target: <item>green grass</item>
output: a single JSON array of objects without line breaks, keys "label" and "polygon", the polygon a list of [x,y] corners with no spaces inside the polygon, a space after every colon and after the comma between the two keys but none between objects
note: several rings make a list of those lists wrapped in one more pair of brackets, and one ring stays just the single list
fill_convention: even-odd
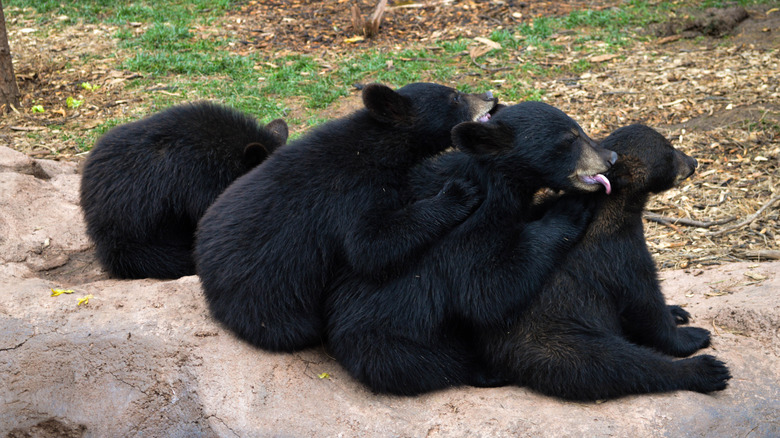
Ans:
[{"label": "green grass", "polygon": [[95,142],[99,137],[112,128],[121,124],[133,121],[133,118],[129,117],[125,117],[123,118],[109,119],[100,124],[85,134],[80,134],[76,136],[69,132],[64,132],[60,137],[63,142],[65,142],[72,139],[76,144],[78,151],[83,152],[90,150],[93,146]]},{"label": "green grass", "polygon": [[143,0],[130,2],[122,0],[72,0],[68,1],[60,0],[6,0],[3,4],[6,9],[14,8],[31,9],[35,11],[38,16],[38,21],[44,23],[50,21],[51,17],[68,16],[70,21],[83,21],[89,23],[100,23],[123,24],[130,22],[158,22],[187,23],[192,21],[193,17],[213,18],[222,14],[237,2],[228,0],[188,0],[154,1]]},{"label": "green grass", "polygon": [[[616,7],[595,11],[575,11],[564,17],[540,17],[509,28],[486,30],[484,36],[500,44],[502,48],[486,52],[473,63],[468,51],[478,43],[469,37],[426,44],[396,52],[368,48],[345,52],[341,58],[325,62],[309,55],[276,55],[258,52],[244,56],[231,52],[231,39],[210,34],[198,35],[196,30],[213,22],[242,2],[227,0],[175,0],[167,2],[144,0],[129,1],[111,0],[70,1],[56,0],[5,0],[6,16],[32,17],[39,25],[39,35],[50,34],[78,22],[113,24],[116,29],[113,35],[124,55],[116,55],[114,68],[141,73],[144,77],[129,82],[129,87],[146,90],[165,83],[167,94],[150,91],[152,111],[186,100],[214,99],[256,115],[265,121],[288,115],[289,105],[300,104],[306,111],[294,122],[311,126],[324,120],[319,114],[340,98],[349,94],[354,84],[377,81],[397,86],[416,81],[432,81],[455,85],[465,92],[480,92],[495,86],[499,98],[506,101],[540,100],[545,92],[528,86],[535,78],[562,74],[577,75],[600,67],[588,61],[588,56],[604,53],[619,53],[645,37],[633,32],[664,19],[681,8],[723,5],[726,1],[684,2],[665,2],[655,3],[633,0]],[[547,58],[574,50],[576,61],[550,66]],[[95,137],[122,120],[108,121],[93,131]],[[737,2],[741,4],[772,3],[764,0]],[[83,147],[91,146],[92,138],[85,141]]]}]

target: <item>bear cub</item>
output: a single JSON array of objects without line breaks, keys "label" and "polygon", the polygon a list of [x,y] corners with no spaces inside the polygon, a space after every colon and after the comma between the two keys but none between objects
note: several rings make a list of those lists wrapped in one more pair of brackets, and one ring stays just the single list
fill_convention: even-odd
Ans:
[{"label": "bear cub", "polygon": [[479,343],[484,348],[483,356],[497,378],[532,388],[542,393],[567,399],[588,401],[613,398],[632,394],[682,390],[691,390],[705,393],[724,389],[730,376],[727,366],[709,354],[675,361],[670,356],[685,357],[710,344],[709,332],[701,328],[677,326],[688,322],[689,314],[678,306],[667,306],[661,291],[654,262],[646,246],[642,220],[642,212],[650,194],[665,191],[691,175],[697,166],[696,160],[678,151],[657,131],[642,125],[632,125],[617,130],[603,141],[602,146],[617,152],[621,156],[607,174],[612,186],[612,194],[598,193],[588,195],[595,202],[593,219],[581,241],[575,245],[529,306],[523,310],[516,323],[509,330],[484,332]]},{"label": "bear cub", "polygon": [[470,216],[427,248],[416,259],[409,259],[400,272],[384,279],[353,273],[339,277],[328,300],[328,347],[333,356],[357,379],[377,392],[410,395],[460,385],[488,386],[498,383],[482,373],[472,334],[487,328],[505,328],[541,287],[542,283],[584,231],[589,217],[587,208],[577,199],[558,203],[536,221],[528,221],[533,194],[542,187],[580,191],[600,190],[605,179],[603,174],[617,157],[616,153],[598,148],[574,120],[558,109],[540,102],[526,102],[501,109],[486,123],[465,122],[452,130],[453,142],[460,149],[428,160],[413,170],[410,178],[419,198],[429,196],[448,179],[457,176],[476,186],[483,201]]},{"label": "bear cub", "polygon": [[121,125],[110,130],[97,141],[84,164],[81,185],[80,202],[84,213],[88,235],[95,244],[97,259],[112,276],[122,278],[175,278],[196,273],[192,251],[196,226],[201,217],[222,191],[236,179],[264,160],[270,153],[286,142],[288,131],[286,123],[279,118],[262,127],[254,118],[235,110],[208,102],[198,102],[175,106],[141,120]]},{"label": "bear cub", "polygon": [[460,122],[488,120],[497,100],[490,94],[464,94],[450,87],[429,83],[412,83],[395,90],[380,84],[371,84],[362,89],[363,108],[346,117],[327,122],[287,145],[239,180],[221,195],[200,222],[195,253],[203,288],[212,316],[240,337],[263,349],[289,351],[320,344],[324,330],[322,305],[335,273],[356,271],[381,278],[397,269],[397,264],[414,256],[468,215],[478,200],[472,187],[455,180],[443,182],[430,197],[415,199],[408,186],[408,173],[415,164],[451,146],[450,130]]}]

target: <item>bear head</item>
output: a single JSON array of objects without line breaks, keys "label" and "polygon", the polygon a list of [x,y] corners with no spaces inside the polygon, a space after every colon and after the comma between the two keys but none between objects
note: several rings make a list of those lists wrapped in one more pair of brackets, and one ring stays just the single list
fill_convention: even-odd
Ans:
[{"label": "bear head", "polygon": [[503,108],[486,123],[465,122],[455,127],[452,132],[453,143],[462,150],[474,156],[488,166],[531,189],[546,187],[556,190],[587,192],[597,191],[603,185],[609,194],[611,182],[603,175],[617,159],[617,154],[597,145],[581,128],[575,121],[560,110],[542,102],[524,102]]},{"label": "bear head", "polygon": [[619,157],[618,161],[608,173],[609,178],[615,186],[616,190],[653,193],[658,193],[671,188],[694,173],[698,165],[695,159],[675,149],[665,137],[650,127],[639,124],[635,124],[617,129],[601,142],[602,146],[618,153]]},{"label": "bear head", "polygon": [[364,105],[371,117],[380,123],[386,124],[411,136],[416,140],[425,144],[435,153],[450,146],[450,131],[457,124],[467,121],[483,122],[489,119],[497,104],[497,100],[490,92],[479,94],[467,94],[446,86],[432,83],[412,83],[395,90],[380,84],[369,84],[363,88],[362,97]]}]

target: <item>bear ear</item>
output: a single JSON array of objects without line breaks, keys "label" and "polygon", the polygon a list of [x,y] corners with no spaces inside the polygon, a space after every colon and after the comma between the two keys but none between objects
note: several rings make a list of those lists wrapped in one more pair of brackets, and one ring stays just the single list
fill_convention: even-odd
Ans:
[{"label": "bear ear", "polygon": [[258,142],[253,142],[246,145],[244,149],[244,162],[250,169],[261,163],[269,154],[268,149],[262,144]]},{"label": "bear ear", "polygon": [[494,123],[472,122],[463,122],[454,127],[452,131],[452,139],[455,146],[464,151],[476,155],[496,155],[500,153],[511,149],[513,142],[513,135],[511,130],[499,124]]},{"label": "bear ear", "polygon": [[411,101],[406,97],[399,94],[387,86],[380,84],[370,84],[364,87],[362,94],[362,98],[364,105],[371,115],[377,120],[385,123],[398,124],[408,121],[412,118],[413,110]]},{"label": "bear ear", "polygon": [[282,119],[276,119],[266,124],[265,129],[267,130],[275,137],[279,140],[279,144],[285,144],[288,138],[289,133],[287,123]]}]

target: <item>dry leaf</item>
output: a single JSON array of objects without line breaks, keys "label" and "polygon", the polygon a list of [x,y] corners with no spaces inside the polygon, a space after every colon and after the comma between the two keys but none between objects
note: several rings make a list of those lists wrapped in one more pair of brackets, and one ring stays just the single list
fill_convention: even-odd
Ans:
[{"label": "dry leaf", "polygon": [[482,37],[475,37],[474,40],[487,46],[491,48],[492,49],[500,49],[502,48],[501,44],[498,43],[489,39]]},{"label": "dry leaf", "polygon": [[492,50],[494,50],[489,47],[485,46],[474,46],[469,49],[469,55],[472,59],[476,59],[484,55]]},{"label": "dry leaf", "polygon": [[676,34],[678,35],[673,35],[657,39],[656,42],[658,44],[665,44],[671,42],[676,41],[684,37],[680,34]]},{"label": "dry leaf", "polygon": [[83,123],[80,127],[82,130],[90,130],[95,128],[99,125],[103,123],[103,119],[93,119],[87,121]]},{"label": "dry leaf", "polygon": [[767,276],[761,274],[753,271],[748,271],[744,273],[743,274],[743,275],[753,280],[757,281],[761,281],[767,279]]},{"label": "dry leaf", "polygon": [[600,55],[597,55],[590,58],[589,57],[589,61],[598,63],[600,62],[604,62],[615,58],[619,56],[620,55],[614,54],[604,54]]}]

